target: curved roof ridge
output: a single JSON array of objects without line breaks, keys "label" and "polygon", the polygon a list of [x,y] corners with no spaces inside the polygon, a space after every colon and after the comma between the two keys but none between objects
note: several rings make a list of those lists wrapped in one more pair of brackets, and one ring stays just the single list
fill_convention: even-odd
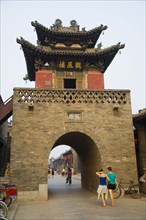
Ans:
[{"label": "curved roof ridge", "polygon": [[108,27],[103,25],[102,23],[100,26],[99,26],[95,28],[91,29],[87,31],[86,30],[82,31],[84,30],[78,31],[65,31],[57,30],[57,31],[53,29],[51,29],[43,25],[36,21],[34,23],[32,20],[31,25],[35,27],[35,28],[39,28],[43,30],[43,29],[48,32],[50,32],[55,34],[56,33],[63,34],[78,35],[76,34],[81,35],[88,35],[94,33],[98,31],[99,31],[103,32],[102,31],[107,29]]},{"label": "curved roof ridge", "polygon": [[[17,38],[16,42],[22,45],[22,46],[26,46],[25,45],[32,48],[33,49],[40,51],[49,52],[53,54],[62,53],[66,54],[70,54],[72,53],[73,55],[74,51],[72,50],[69,51],[65,50],[66,51],[58,49],[52,50],[46,50],[44,46],[40,46],[36,45],[33,44],[21,37],[20,39]],[[111,52],[116,50],[123,49],[125,46],[125,44],[121,44],[120,42],[116,44],[106,48],[102,49],[94,49],[94,53],[92,48],[91,52],[89,51],[90,49],[85,50],[84,52],[82,51],[74,52],[77,54],[84,54],[82,53],[89,54],[100,54],[111,51]]]},{"label": "curved roof ridge", "polygon": [[121,44],[120,42],[116,44],[105,48],[104,49],[100,49],[96,48],[95,50],[99,52],[100,53],[104,52],[102,51],[106,52],[111,51],[111,52],[115,50],[123,49],[125,46],[125,44]]},{"label": "curved roof ridge", "polygon": [[21,46],[25,45],[28,45],[33,48],[37,48],[37,46],[24,39],[23,37],[20,37],[20,40],[18,37],[16,40],[17,43],[23,45]]},{"label": "curved roof ridge", "polygon": [[39,28],[44,29],[48,31],[49,29],[50,31],[50,29],[36,21],[34,23],[32,20],[31,25],[34,26],[36,28],[37,27],[41,27]]}]

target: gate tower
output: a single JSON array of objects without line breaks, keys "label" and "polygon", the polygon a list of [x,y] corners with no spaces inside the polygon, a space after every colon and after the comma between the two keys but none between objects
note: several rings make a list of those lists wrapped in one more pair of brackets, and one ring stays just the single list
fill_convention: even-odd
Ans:
[{"label": "gate tower", "polygon": [[102,48],[101,43],[96,44],[101,34],[108,27],[103,25],[88,31],[83,27],[81,31],[75,19],[70,22],[70,27],[63,26],[61,20],[57,19],[53,25],[48,29],[36,21],[31,23],[35,28],[37,35],[37,45],[34,45],[22,38],[17,39],[23,50],[27,67],[27,71],[26,80],[35,81],[35,88],[14,88],[13,107],[12,155],[11,158],[11,164],[12,174],[11,181],[18,185],[19,198],[47,199],[48,195],[48,182],[47,178],[48,158],[50,151],[55,147],[59,145],[64,144],[71,146],[77,153],[81,162],[81,183],[82,187],[96,193],[97,185],[97,179],[95,172],[101,168],[106,169],[108,165],[113,167],[119,178],[129,179],[130,178],[136,180],[137,176],[133,132],[130,94],[129,90],[119,90],[104,89],[104,73],[120,49],[124,48],[124,44],[118,43],[107,48]]}]

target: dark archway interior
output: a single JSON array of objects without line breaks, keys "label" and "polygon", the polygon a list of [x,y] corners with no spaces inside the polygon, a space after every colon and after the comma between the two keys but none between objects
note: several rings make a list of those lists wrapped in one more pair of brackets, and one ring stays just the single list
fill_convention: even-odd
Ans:
[{"label": "dark archway interior", "polygon": [[85,189],[94,192],[97,190],[97,178],[95,174],[96,170],[101,167],[101,157],[97,146],[93,140],[87,135],[83,133],[79,132],[69,132],[58,138],[58,139],[54,144],[52,148],[52,149],[60,145],[66,145],[70,146],[75,150],[78,155],[80,159],[81,165],[81,187]]}]

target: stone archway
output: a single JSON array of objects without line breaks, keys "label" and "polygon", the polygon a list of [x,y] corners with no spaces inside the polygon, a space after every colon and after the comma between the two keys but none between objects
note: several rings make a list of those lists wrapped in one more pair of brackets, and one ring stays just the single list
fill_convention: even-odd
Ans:
[{"label": "stone archway", "polygon": [[80,132],[75,131],[73,132],[69,132],[59,137],[54,144],[52,148],[52,149],[59,145],[65,144],[70,146],[75,150],[78,155],[80,159],[81,165],[81,186],[85,189],[90,191],[95,192],[97,188],[97,179],[95,175],[97,168],[101,168],[101,156],[98,148],[96,144],[92,139],[92,138],[85,134]]},{"label": "stone archway", "polygon": [[[14,89],[13,104],[13,121],[11,155],[11,166],[12,176],[10,182],[18,186],[19,197],[25,197],[27,201],[29,196],[34,199],[47,199],[48,193],[47,177],[48,155],[52,148],[61,144],[67,144],[76,150],[82,162],[82,187],[91,191],[95,191],[96,185],[96,179],[95,172],[98,167],[104,169],[108,166],[112,166],[119,177],[125,180],[130,179],[137,180],[136,162],[135,153],[132,122],[129,91],[114,91],[106,90],[102,91],[68,90],[51,90],[29,89],[18,89]],[[32,98],[32,103],[29,102]]]}]

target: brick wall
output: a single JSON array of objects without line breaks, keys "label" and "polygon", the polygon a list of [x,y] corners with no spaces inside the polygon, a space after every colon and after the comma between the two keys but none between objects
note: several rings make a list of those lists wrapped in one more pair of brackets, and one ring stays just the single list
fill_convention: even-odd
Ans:
[{"label": "brick wall", "polygon": [[[12,173],[11,182],[17,184],[19,191],[38,191],[41,184],[47,184],[48,157],[50,152],[53,147],[63,144],[73,147],[80,159],[81,165],[82,187],[91,191],[96,192],[97,184],[97,178],[95,174],[96,170],[102,168],[106,170],[107,166],[112,166],[119,178],[137,180],[137,175],[134,143],[132,118],[130,100],[130,92],[127,90],[107,90],[95,92],[93,91],[73,91],[61,90],[56,91],[18,88],[14,89],[13,110],[12,150],[11,163],[11,169]],[[28,107],[31,100],[34,107]]]}]

